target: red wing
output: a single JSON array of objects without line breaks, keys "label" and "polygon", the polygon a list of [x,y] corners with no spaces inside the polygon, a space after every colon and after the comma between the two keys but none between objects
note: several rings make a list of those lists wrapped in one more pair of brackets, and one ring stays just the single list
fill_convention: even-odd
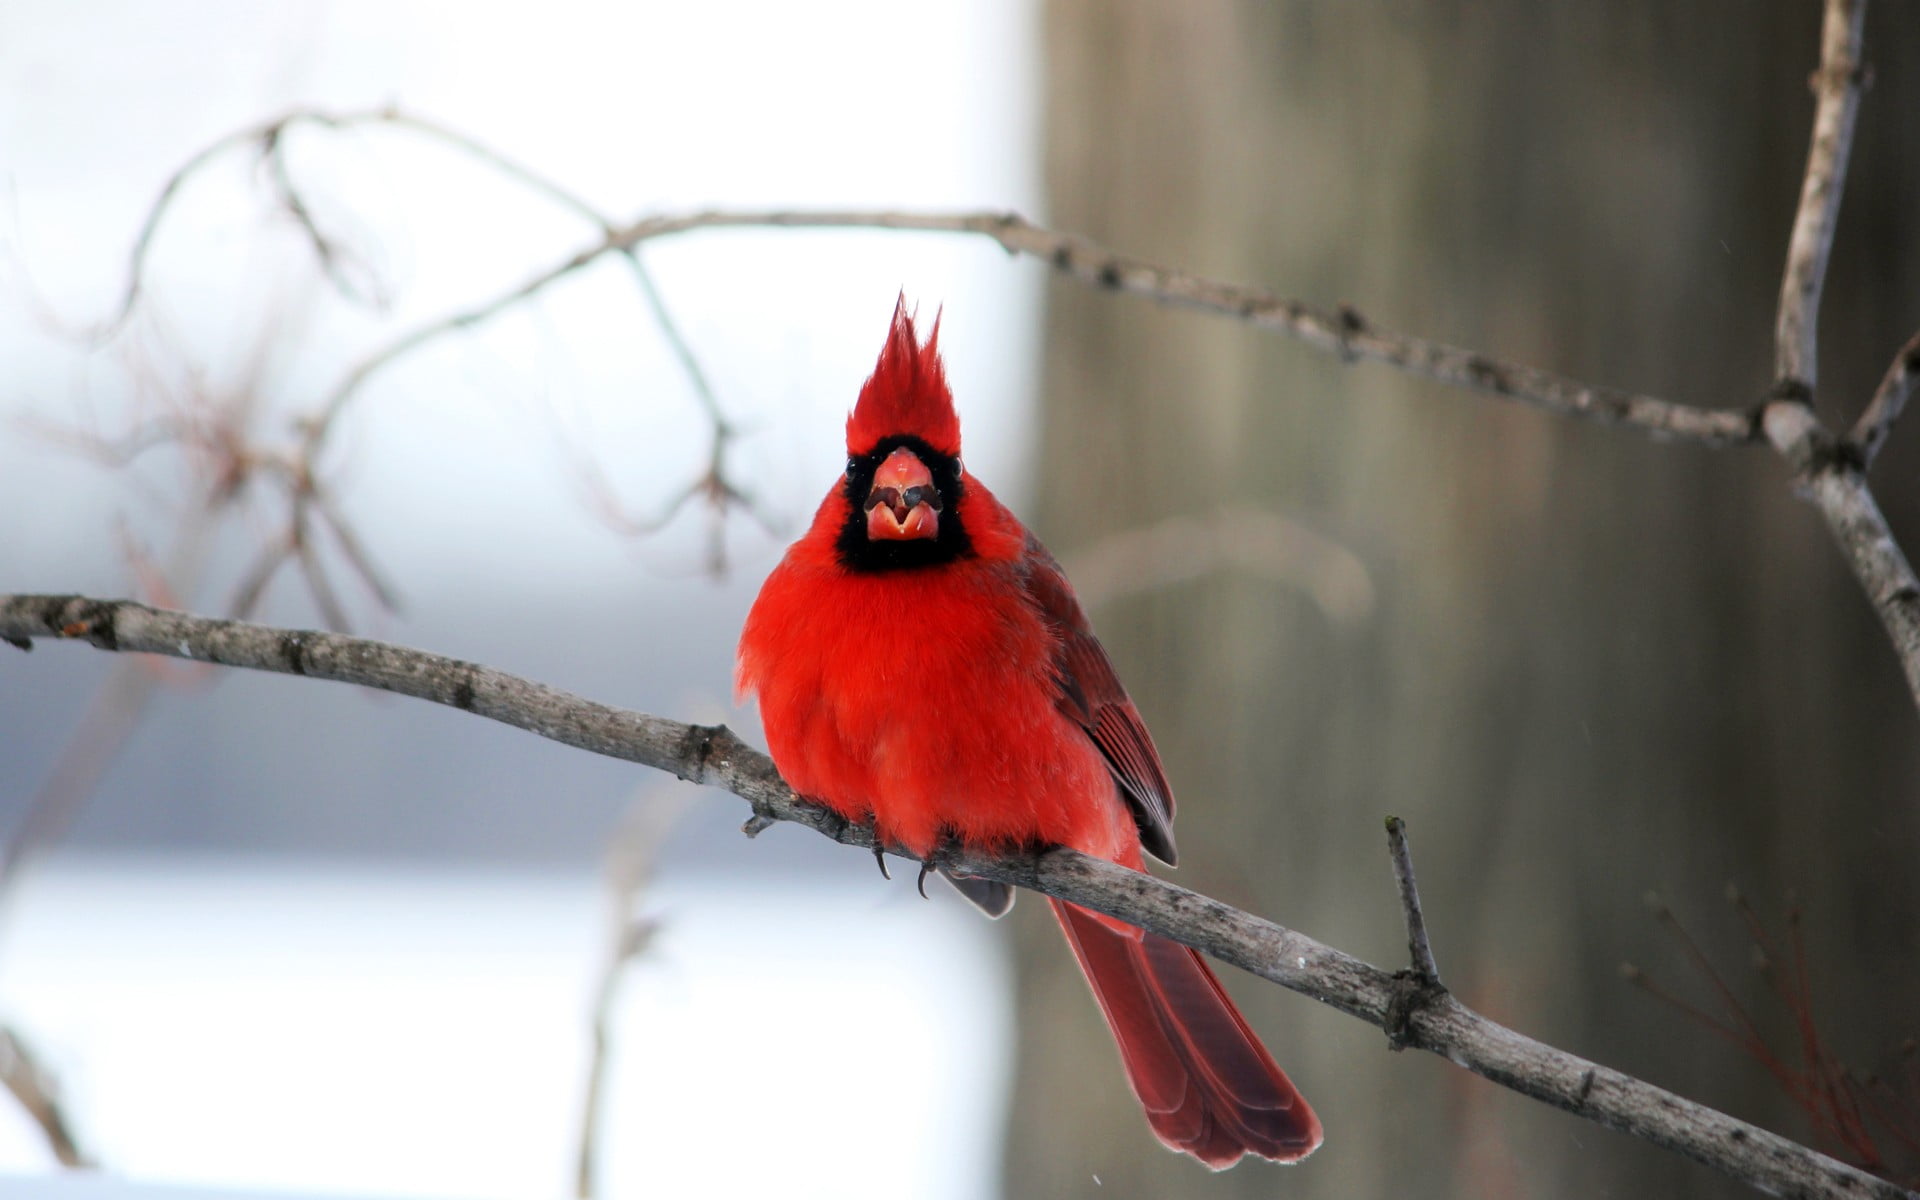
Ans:
[{"label": "red wing", "polygon": [[1171,827],[1175,802],[1152,740],[1079,605],[1056,559],[1029,533],[1026,554],[1028,594],[1061,641],[1054,668],[1060,690],[1057,703],[1061,711],[1076,721],[1101,750],[1134,816],[1145,850],[1170,865],[1177,859]]}]

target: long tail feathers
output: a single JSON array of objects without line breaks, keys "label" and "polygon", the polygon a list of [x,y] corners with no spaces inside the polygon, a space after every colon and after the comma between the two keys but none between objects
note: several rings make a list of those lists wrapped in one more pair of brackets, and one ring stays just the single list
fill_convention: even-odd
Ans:
[{"label": "long tail feathers", "polygon": [[1311,1153],[1323,1140],[1319,1120],[1253,1033],[1199,954],[1183,945],[1135,930],[1121,931],[1091,912],[1055,900],[1052,905],[1119,1046],[1124,1069],[1156,1135],[1171,1149],[1189,1153],[1213,1169],[1225,1169],[1246,1154],[1293,1163]]}]

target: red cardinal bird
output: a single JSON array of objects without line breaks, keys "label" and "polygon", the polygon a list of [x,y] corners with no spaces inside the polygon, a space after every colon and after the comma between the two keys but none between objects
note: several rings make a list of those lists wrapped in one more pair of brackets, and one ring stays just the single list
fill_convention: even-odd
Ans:
[{"label": "red cardinal bird", "polygon": [[[959,426],[937,348],[938,324],[922,347],[902,300],[876,367],[847,423],[847,470],[764,585],[747,619],[738,651],[737,690],[758,696],[771,756],[792,789],[853,821],[872,821],[878,839],[926,860],[944,836],[988,853],[1061,844],[1142,871],[1144,852],[1173,864],[1173,797],[1152,741],[1053,556],[961,464]],[[1321,1144],[1320,1121],[1249,1028],[1199,954],[1181,945],[1055,899],[1051,904],[1115,1037],[1127,1076],[1158,1138],[1219,1170],[1248,1155],[1295,1162]],[[1002,884],[959,877],[953,884],[992,916],[1009,910],[1013,894]]]}]

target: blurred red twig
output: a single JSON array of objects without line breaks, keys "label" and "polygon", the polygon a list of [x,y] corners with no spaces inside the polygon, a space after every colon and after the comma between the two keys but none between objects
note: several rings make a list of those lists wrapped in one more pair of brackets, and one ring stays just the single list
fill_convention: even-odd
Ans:
[{"label": "blurred red twig", "polygon": [[[1647,897],[1650,909],[1679,945],[1691,969],[1713,991],[1713,1006],[1701,1006],[1683,998],[1637,966],[1625,964],[1622,972],[1631,982],[1728,1042],[1767,1071],[1791,1103],[1807,1115],[1818,1142],[1859,1167],[1909,1187],[1920,1186],[1920,1074],[1909,1039],[1892,1076],[1858,1076],[1834,1053],[1816,1018],[1799,905],[1790,903],[1784,918],[1785,940],[1774,936],[1751,904],[1736,888],[1728,888],[1728,900],[1745,927],[1754,966],[1791,1024],[1793,1046],[1778,1048],[1753,1013],[1670,908],[1656,894]],[[1898,1163],[1887,1153],[1891,1142],[1914,1160]]]}]

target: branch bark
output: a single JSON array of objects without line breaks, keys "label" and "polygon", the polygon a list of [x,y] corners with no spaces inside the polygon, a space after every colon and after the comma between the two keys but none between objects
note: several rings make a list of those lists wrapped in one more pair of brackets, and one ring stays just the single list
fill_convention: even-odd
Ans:
[{"label": "branch bark", "polygon": [[1886,372],[1871,401],[1858,420],[1850,436],[1860,458],[1863,470],[1868,469],[1890,435],[1892,426],[1902,413],[1920,377],[1920,332],[1916,332],[1904,345]]},{"label": "branch bark", "polygon": [[1850,152],[1862,81],[1861,46],[1866,0],[1827,0],[1823,16],[1821,64],[1811,79],[1817,100],[1813,132],[1784,272],[1776,326],[1776,378],[1771,399],[1762,412],[1761,426],[1768,441],[1793,469],[1797,491],[1818,508],[1838,546],[1889,634],[1916,703],[1920,703],[1920,582],[1893,535],[1867,483],[1865,469],[1905,400],[1915,343],[1904,348],[1863,415],[1855,437],[1842,443],[1821,423],[1813,407],[1817,382],[1817,318]]},{"label": "branch bark", "polygon": [[96,1166],[91,1156],[82,1149],[60,1101],[55,1081],[23,1038],[13,1029],[0,1025],[0,1080],[38,1127],[58,1162],[67,1168],[84,1169]]},{"label": "branch bark", "polygon": [[1776,323],[1776,379],[1798,381],[1810,395],[1817,376],[1817,316],[1847,170],[1861,90],[1861,46],[1866,0],[1828,0],[1823,15],[1821,63],[1811,82],[1817,99],[1814,126],[1797,212],[1790,236]]},{"label": "branch bark", "polygon": [[[943,850],[939,863],[963,873],[1014,884],[1103,912],[1186,944],[1394,1034],[1397,1045],[1426,1049],[1511,1090],[1685,1155],[1774,1195],[1916,1200],[1916,1194],[1786,1139],[1636,1079],[1533,1040],[1475,1013],[1437,986],[1410,992],[1396,976],[1301,934],[1159,879],[1061,848],[1039,854],[997,857]],[[847,845],[872,849],[872,831],[799,798],[782,782],[771,760],[721,726],[692,725],[608,706],[484,666],[368,639],[195,616],[134,603],[74,596],[0,595],[0,640],[26,648],[36,639],[78,639],[109,651],[146,653],[355,684],[444,704],[578,748],[667,771],[686,781],[723,789],[749,802],[753,829],[781,820],[801,824]]]},{"label": "branch bark", "polygon": [[1407,840],[1405,823],[1399,817],[1388,817],[1385,824],[1389,843],[1389,854],[1408,931],[1409,951],[1413,971],[1422,979],[1436,985],[1440,984],[1440,973],[1431,946]]},{"label": "branch bark", "polygon": [[[721,211],[654,216],[620,226],[571,191],[457,130],[391,107],[366,110],[297,109],[221,137],[192,156],[169,177],[147,214],[130,255],[127,282],[112,314],[87,335],[97,345],[123,330],[142,296],[150,248],[186,183],[216,158],[249,147],[277,156],[288,131],[303,124],[333,130],[382,125],[424,136],[463,151],[600,228],[600,240],[503,294],[417,327],[370,353],[344,375],[307,426],[307,456],[314,457],[339,414],[369,378],[425,342],[485,321],[611,253],[629,259],[663,332],[683,360],[691,357],[635,253],[647,241],[710,228],[863,229],[988,236],[1012,255],[1028,255],[1087,285],[1138,295],[1163,304],[1219,313],[1290,336],[1351,361],[1374,360],[1416,375],[1603,422],[1632,424],[1660,437],[1717,445],[1754,443],[1760,437],[1752,412],[1698,407],[1588,384],[1462,348],[1375,328],[1349,306],[1330,312],[1262,289],[1231,284],[1117,254],[1085,238],[1050,230],[1011,212],[928,214],[893,211]],[[689,376],[722,435],[731,432],[696,364],[689,364]],[[301,217],[300,194],[283,177],[282,202]],[[326,267],[332,251],[308,218],[310,237]]]},{"label": "branch bark", "polygon": [[1166,305],[1215,313],[1296,339],[1349,361],[1376,361],[1414,375],[1502,397],[1557,413],[1637,427],[1659,438],[1717,446],[1755,443],[1760,438],[1753,411],[1699,407],[1584,383],[1551,372],[1442,343],[1377,328],[1348,306],[1332,312],[1264,289],[1220,281],[1119,254],[1079,236],[1053,231],[1012,212],[915,213],[886,210],[860,211],[716,211],[648,217],[609,232],[602,239],[496,297],[418,326],[360,360],[326,399],[317,427],[325,430],[371,376],[424,343],[485,321],[610,254],[627,254],[645,242],[702,230],[757,228],[873,230],[966,234],[991,238],[1010,254],[1031,256],[1083,284],[1135,295]]}]

